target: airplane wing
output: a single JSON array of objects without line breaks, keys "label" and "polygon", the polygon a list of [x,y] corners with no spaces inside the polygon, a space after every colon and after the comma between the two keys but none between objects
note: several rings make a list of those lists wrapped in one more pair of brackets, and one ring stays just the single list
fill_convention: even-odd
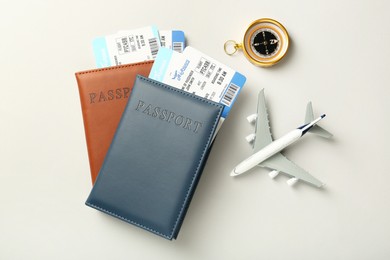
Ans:
[{"label": "airplane wing", "polygon": [[257,152],[269,144],[273,141],[270,129],[267,110],[265,100],[264,89],[262,89],[259,93],[258,98],[257,117],[255,129],[255,134],[256,136],[255,141],[253,145],[253,153]]},{"label": "airplane wing", "polygon": [[324,186],[322,182],[315,178],[303,169],[288,159],[280,153],[277,153],[268,159],[259,164],[259,166],[264,167],[270,168],[284,173],[288,175],[292,176],[300,180],[304,181],[317,187],[319,187]]}]

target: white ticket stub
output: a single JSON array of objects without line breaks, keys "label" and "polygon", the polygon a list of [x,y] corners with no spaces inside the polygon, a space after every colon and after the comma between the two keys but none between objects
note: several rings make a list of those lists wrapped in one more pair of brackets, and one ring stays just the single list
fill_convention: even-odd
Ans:
[{"label": "white ticket stub", "polygon": [[158,51],[161,46],[158,29],[154,26],[150,26],[133,30],[123,31],[118,32],[118,33],[94,39],[93,44],[93,49],[96,62],[98,68],[106,67],[130,63],[152,60],[156,57]]},{"label": "white ticket stub", "polygon": [[161,48],[158,53],[151,71],[149,77],[156,80],[191,93],[222,104],[225,106],[222,114],[222,118],[226,118],[238,95],[246,80],[246,77],[227,66],[191,47],[186,47],[182,54],[166,48]]}]

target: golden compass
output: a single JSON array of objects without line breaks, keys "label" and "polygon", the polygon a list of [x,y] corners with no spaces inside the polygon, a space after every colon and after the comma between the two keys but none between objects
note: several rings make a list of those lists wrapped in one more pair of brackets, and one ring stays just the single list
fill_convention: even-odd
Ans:
[{"label": "golden compass", "polygon": [[289,38],[288,33],[284,26],[275,20],[268,18],[262,18],[251,23],[244,34],[243,43],[237,43],[231,39],[224,43],[224,49],[227,55],[233,55],[238,49],[242,49],[245,55],[253,64],[264,67],[268,67],[274,65],[284,57],[287,52],[289,45]]}]

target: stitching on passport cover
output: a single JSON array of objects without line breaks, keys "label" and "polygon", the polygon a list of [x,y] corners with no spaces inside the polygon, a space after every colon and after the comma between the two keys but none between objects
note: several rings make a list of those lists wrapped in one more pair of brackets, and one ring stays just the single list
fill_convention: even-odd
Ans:
[{"label": "stitching on passport cover", "polygon": [[129,64],[122,65],[109,67],[97,69],[90,70],[77,72],[74,74],[79,75],[93,73],[110,70],[116,70],[129,67],[134,67],[143,65],[147,65],[153,63],[153,61],[144,61],[146,62],[141,62],[137,63]]},{"label": "stitching on passport cover", "polygon": [[157,85],[158,85],[172,91],[180,93],[180,94],[188,96],[199,100],[200,101],[219,107],[221,105],[214,102],[212,102],[206,99],[201,98],[195,95],[172,87],[163,83],[155,81],[153,81],[148,78],[138,75],[137,74],[137,78],[141,80],[147,81],[152,84]]},{"label": "stitching on passport cover", "polygon": [[167,238],[169,239],[170,237],[155,230],[131,220],[121,216],[117,214],[100,207],[91,203],[89,203],[87,202],[86,204],[92,207],[102,211],[108,214],[118,218],[132,224],[147,230],[162,236]]}]

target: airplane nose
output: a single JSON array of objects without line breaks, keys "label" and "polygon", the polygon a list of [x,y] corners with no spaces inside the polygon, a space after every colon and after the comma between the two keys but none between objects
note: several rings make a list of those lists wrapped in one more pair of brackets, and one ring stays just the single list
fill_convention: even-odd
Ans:
[{"label": "airplane nose", "polygon": [[239,174],[235,172],[235,169],[237,168],[235,168],[231,171],[230,176],[236,176]]}]

